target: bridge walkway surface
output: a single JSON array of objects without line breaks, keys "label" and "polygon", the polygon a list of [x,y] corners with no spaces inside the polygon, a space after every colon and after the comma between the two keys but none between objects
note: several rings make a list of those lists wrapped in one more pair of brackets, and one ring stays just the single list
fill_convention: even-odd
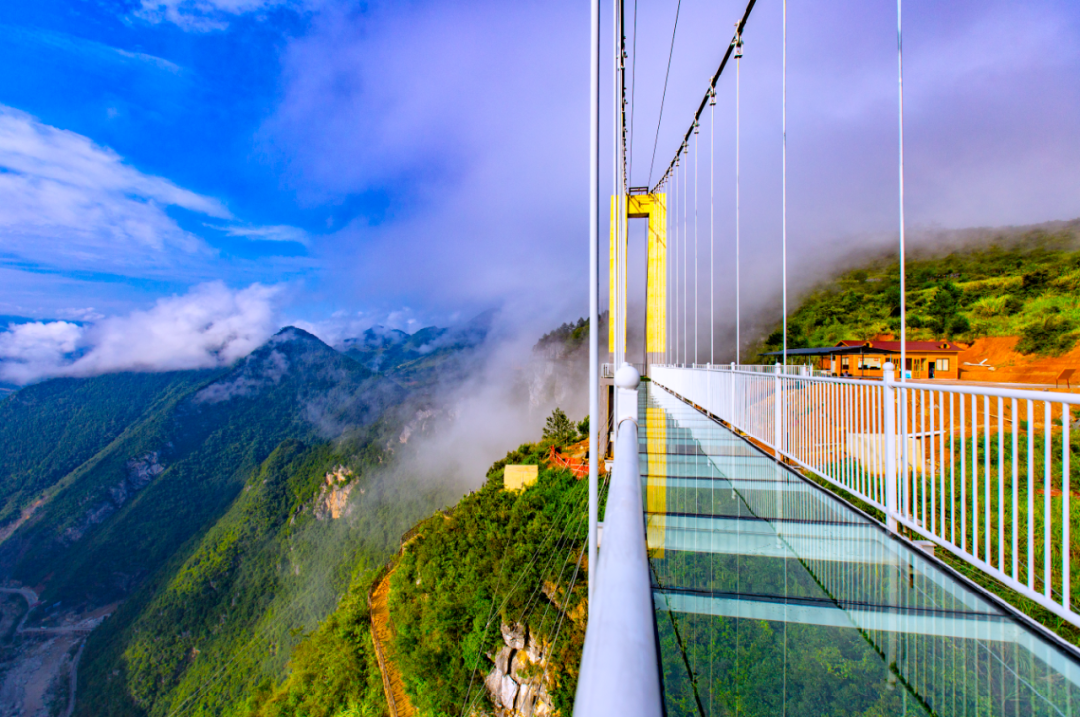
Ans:
[{"label": "bridge walkway surface", "polygon": [[739,436],[655,384],[644,382],[639,393],[639,449],[647,536],[664,695],[667,715],[1080,715],[1080,653],[1035,624],[1018,615],[926,553],[781,464]]}]

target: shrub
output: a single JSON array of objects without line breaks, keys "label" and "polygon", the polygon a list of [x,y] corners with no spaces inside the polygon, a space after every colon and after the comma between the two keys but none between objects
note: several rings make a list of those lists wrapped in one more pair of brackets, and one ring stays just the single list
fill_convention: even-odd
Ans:
[{"label": "shrub", "polygon": [[1007,312],[1007,303],[1011,297],[1007,296],[987,296],[980,299],[972,305],[972,311],[976,317],[989,318],[1002,315]]},{"label": "shrub", "polygon": [[1016,350],[1021,353],[1028,354],[1035,353],[1047,355],[1059,355],[1068,351],[1074,346],[1077,340],[1077,336],[1073,331],[1076,325],[1071,319],[1058,315],[1051,315],[1040,321],[1036,321],[1028,324],[1022,329],[1020,339],[1016,346]]},{"label": "shrub", "polygon": [[1049,272],[1045,270],[1038,270],[1032,272],[1026,273],[1022,276],[1021,291],[1025,296],[1032,297],[1037,296],[1043,293],[1049,281]]},{"label": "shrub", "polygon": [[968,333],[971,329],[970,323],[966,317],[958,315],[951,320],[947,327],[947,334],[951,337]]}]

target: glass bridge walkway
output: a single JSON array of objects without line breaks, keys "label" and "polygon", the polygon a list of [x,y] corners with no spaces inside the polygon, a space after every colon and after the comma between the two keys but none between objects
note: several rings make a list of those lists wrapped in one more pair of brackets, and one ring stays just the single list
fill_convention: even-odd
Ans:
[{"label": "glass bridge walkway", "polygon": [[933,559],[780,464],[748,442],[652,383],[643,382],[639,391],[639,454],[663,693],[667,715],[1074,715],[1080,717],[1080,663],[1077,652],[1003,607]]}]

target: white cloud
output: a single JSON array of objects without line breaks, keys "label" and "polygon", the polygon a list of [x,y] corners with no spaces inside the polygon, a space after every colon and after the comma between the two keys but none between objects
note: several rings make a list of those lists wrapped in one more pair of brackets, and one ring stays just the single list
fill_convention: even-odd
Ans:
[{"label": "white cloud", "polygon": [[294,242],[306,245],[309,243],[309,237],[307,233],[299,228],[286,225],[254,227],[232,226],[212,227],[222,231],[230,236],[256,240],[282,242]]},{"label": "white cloud", "polygon": [[0,380],[21,384],[53,376],[86,376],[119,371],[158,371],[206,368],[228,365],[260,346],[279,327],[277,305],[281,288],[254,284],[242,290],[231,290],[219,281],[194,287],[188,294],[161,299],[149,310],[104,319],[85,327],[66,322],[33,323],[16,326],[0,334]]},{"label": "white cloud", "polygon": [[292,0],[142,0],[140,9],[135,14],[150,22],[170,22],[186,30],[205,32],[227,28],[230,17],[265,10],[280,6],[295,4]]},{"label": "white cloud", "polygon": [[231,214],[219,201],[182,188],[163,178],[145,174],[127,164],[113,150],[97,145],[84,136],[47,125],[23,112],[0,105],[0,202],[0,232],[6,252],[34,262],[86,270],[99,270],[133,265],[163,263],[166,248],[187,253],[210,251],[202,240],[181,228],[166,210],[170,207],[178,207],[220,219],[231,219]]},{"label": "white cloud", "polygon": [[[181,187],[164,178],[140,172],[110,148],[100,146],[84,135],[50,126],[21,111],[0,104],[0,241],[5,253],[27,262],[65,270],[98,271],[126,274],[167,273],[174,279],[179,266],[213,258],[216,253],[201,237],[182,228],[169,213],[174,207],[231,223],[234,218],[221,201]],[[309,236],[302,230],[289,226],[249,226],[232,223],[213,227],[232,236],[306,244]]]},{"label": "white cloud", "polygon": [[43,375],[58,373],[63,369],[64,357],[75,351],[83,333],[83,328],[77,324],[61,321],[45,323],[39,322],[16,325],[0,334],[0,379],[21,384]]}]

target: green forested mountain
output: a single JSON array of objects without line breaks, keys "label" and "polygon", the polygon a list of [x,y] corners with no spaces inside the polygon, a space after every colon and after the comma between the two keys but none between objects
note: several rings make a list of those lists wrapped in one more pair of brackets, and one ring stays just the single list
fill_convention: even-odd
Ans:
[{"label": "green forested mountain", "polygon": [[[24,584],[42,586],[45,601],[102,604],[122,597],[171,557],[183,544],[223,514],[249,475],[284,439],[325,440],[352,426],[363,426],[375,420],[387,406],[400,404],[406,393],[397,384],[366,369],[304,332],[287,328],[228,372],[210,377],[191,373],[109,442],[76,466],[65,470],[50,499],[1,546],[4,571]],[[66,431],[82,431],[78,415],[64,414],[65,406],[77,403],[88,390],[108,391],[116,378],[100,377],[84,383],[106,383],[101,389],[74,388],[75,396],[59,387],[47,411],[24,410],[36,420],[67,425]],[[137,404],[143,394],[116,392],[117,403]],[[21,390],[5,403],[26,405]],[[130,385],[141,386],[146,382],[130,379]],[[38,387],[43,393],[53,381]]]},{"label": "green forested mountain", "polygon": [[[906,261],[906,303],[908,340],[958,339],[963,341],[988,336],[1019,336],[1018,352],[1056,355],[1073,348],[1080,336],[1080,221],[1065,224],[979,233],[958,246],[959,237],[913,251]],[[899,261],[893,256],[871,260],[824,283],[801,300],[799,307],[788,319],[788,347],[827,346],[843,339],[868,340],[878,334],[900,332]],[[764,342],[762,351],[779,350],[783,340],[779,327]]]},{"label": "green forested mountain", "polygon": [[0,526],[8,526],[45,491],[104,449],[131,428],[173,405],[197,386],[211,379],[212,372],[191,371],[166,373],[126,373],[106,375],[90,379],[57,379],[24,388],[8,400],[0,402],[0,499]]},{"label": "green forested mountain", "polygon": [[[445,705],[458,697],[453,684],[469,660],[481,671],[491,670],[488,658],[462,652],[458,641],[486,649],[499,636],[497,620],[474,635],[467,622],[516,572],[525,576],[508,595],[507,611],[537,604],[551,609],[524,618],[540,635],[565,622],[560,657],[580,652],[580,627],[565,617],[584,595],[583,574],[572,594],[566,591],[584,528],[568,523],[570,501],[582,502],[582,485],[563,472],[541,471],[541,486],[518,496],[501,491],[501,462],[489,476],[488,486],[464,501],[447,522],[436,509],[456,502],[463,483],[445,480],[413,462],[418,439],[437,429],[452,407],[440,405],[433,389],[467,376],[488,331],[489,316],[460,329],[424,331],[341,353],[301,330],[287,328],[230,369],[53,380],[27,387],[0,402],[0,503],[5,515],[0,541],[0,577],[38,589],[43,602],[30,616],[30,625],[52,625],[116,604],[111,616],[90,634],[79,665],[77,715],[381,715],[386,706],[372,648],[367,599],[373,580],[408,528],[434,512],[403,569],[428,572],[458,564],[432,612],[421,609],[427,592],[411,593],[396,582],[395,610],[402,626],[401,659],[426,705]],[[534,548],[566,552],[553,579],[551,563],[531,565],[523,556]],[[563,701],[574,678],[560,666],[577,662],[569,658],[551,667]],[[536,588],[540,578],[561,586],[562,609]],[[514,460],[537,463],[546,445],[524,447]],[[434,630],[437,640],[418,639]]]}]

